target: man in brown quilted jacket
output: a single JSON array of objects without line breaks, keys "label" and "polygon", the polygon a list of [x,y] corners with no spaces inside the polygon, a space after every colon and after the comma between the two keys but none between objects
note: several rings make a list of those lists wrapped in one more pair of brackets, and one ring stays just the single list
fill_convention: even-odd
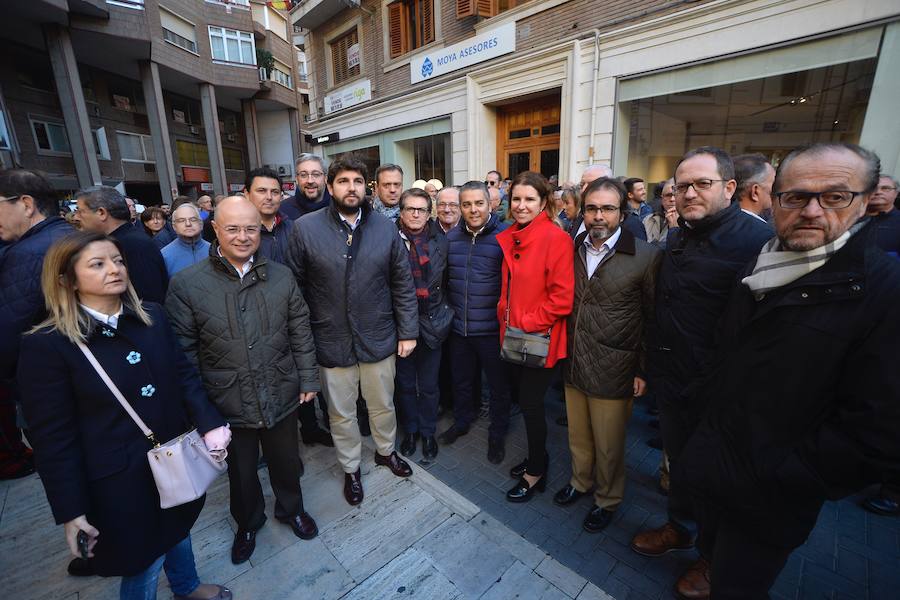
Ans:
[{"label": "man in brown quilted jacket", "polygon": [[590,182],[584,193],[583,208],[586,231],[576,236],[574,309],[568,320],[568,357],[565,373],[565,391],[572,470],[571,482],[556,493],[554,503],[563,506],[574,503],[593,488],[594,503],[583,522],[583,528],[590,533],[600,532],[609,524],[624,495],[625,479],[625,435],[634,397],[643,395],[646,387],[641,368],[644,334],[653,321],[656,277],[661,258],[661,250],[639,239],[621,225],[629,211],[626,191],[618,181],[603,177]]}]

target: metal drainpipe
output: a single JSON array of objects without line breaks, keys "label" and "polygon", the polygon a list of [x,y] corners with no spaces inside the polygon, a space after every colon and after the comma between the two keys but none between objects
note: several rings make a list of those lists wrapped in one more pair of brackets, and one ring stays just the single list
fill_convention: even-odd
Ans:
[{"label": "metal drainpipe", "polygon": [[590,126],[588,166],[594,164],[595,156],[595,150],[594,146],[595,138],[595,126],[597,110],[597,89],[599,77],[599,30],[594,29],[594,46],[592,92]]}]

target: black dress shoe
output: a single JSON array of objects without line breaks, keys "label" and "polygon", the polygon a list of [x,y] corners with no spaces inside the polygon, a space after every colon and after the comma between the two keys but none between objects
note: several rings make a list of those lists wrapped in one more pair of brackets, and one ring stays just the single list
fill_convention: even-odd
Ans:
[{"label": "black dress shoe", "polygon": [[529,501],[533,495],[535,491],[543,492],[546,487],[546,472],[537,483],[533,487],[529,485],[525,478],[521,477],[515,486],[506,493],[506,499],[510,502],[517,503],[521,503]]},{"label": "black dress shoe", "polygon": [[412,456],[416,451],[417,442],[418,438],[418,433],[407,433],[404,437],[401,443],[400,448],[400,452],[405,456]]},{"label": "black dress shoe", "polygon": [[511,468],[509,472],[512,478],[520,478],[524,475],[527,468],[527,458],[522,461]]},{"label": "black dress shoe", "polygon": [[438,436],[439,441],[444,445],[451,445],[460,437],[467,434],[470,430],[468,428],[462,429],[458,429],[454,426],[452,426]]},{"label": "black dress shoe", "polygon": [[895,516],[900,515],[900,503],[885,495],[880,494],[866,499],[862,504],[863,508],[870,512],[887,516]]},{"label": "black dress shoe", "polygon": [[256,531],[245,530],[239,530],[235,536],[231,552],[231,559],[233,564],[241,564],[249,560],[255,549],[255,541]]},{"label": "black dress shoe", "polygon": [[582,492],[573,487],[571,484],[567,484],[554,495],[553,502],[560,506],[567,506],[572,504],[585,495],[588,492]]},{"label": "black dress shoe", "polygon": [[307,433],[301,430],[301,436],[304,444],[309,446],[319,444],[329,447],[334,447],[334,442],[331,433],[318,427],[316,429]]},{"label": "black dress shoe", "polygon": [[583,529],[590,533],[598,533],[607,527],[612,520],[615,512],[598,507],[595,504],[591,509],[583,521]]},{"label": "black dress shoe", "polygon": [[279,519],[281,522],[289,524],[295,535],[299,538],[305,540],[310,540],[314,538],[318,535],[318,530],[317,525],[313,518],[306,512],[301,512],[300,514],[290,518],[284,519]]},{"label": "black dress shoe", "polygon": [[499,464],[505,459],[505,445],[503,439],[492,439],[494,438],[488,440],[488,448],[487,457],[489,462],[493,464]]},{"label": "black dress shoe", "polygon": [[364,498],[363,487],[361,481],[361,472],[359,468],[353,473],[345,473],[345,482],[343,491],[346,501],[353,506],[360,504]]},{"label": "black dress shoe", "polygon": [[381,456],[376,450],[374,457],[375,465],[388,467],[395,476],[402,477],[407,477],[412,474],[412,470],[408,463],[399,457],[396,452],[392,452],[389,456],[385,457]]},{"label": "black dress shoe", "polygon": [[80,557],[76,557],[71,560],[67,567],[67,571],[70,575],[79,577],[96,575],[92,563],[89,559],[85,559]]},{"label": "black dress shoe", "polygon": [[436,457],[438,453],[438,446],[437,442],[433,436],[422,437],[422,456],[425,461],[433,461]]}]

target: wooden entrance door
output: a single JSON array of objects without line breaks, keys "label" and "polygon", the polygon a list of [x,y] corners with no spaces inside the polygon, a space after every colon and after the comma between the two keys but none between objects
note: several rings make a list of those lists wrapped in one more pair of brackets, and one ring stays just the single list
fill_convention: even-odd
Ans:
[{"label": "wooden entrance door", "polygon": [[542,173],[546,178],[558,174],[559,166],[560,122],[560,96],[555,96],[539,98],[499,107],[497,114],[497,166],[507,177],[512,178],[520,172],[529,170]]}]

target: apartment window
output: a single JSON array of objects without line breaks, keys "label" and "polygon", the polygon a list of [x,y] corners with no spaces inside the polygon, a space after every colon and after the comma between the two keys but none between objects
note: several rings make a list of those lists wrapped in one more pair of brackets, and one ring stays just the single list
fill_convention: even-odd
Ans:
[{"label": "apartment window", "polygon": [[337,38],[330,43],[332,58],[333,80],[334,84],[336,85],[359,75],[361,72],[359,56],[359,38],[357,28],[353,27],[351,30]]},{"label": "apartment window", "polygon": [[252,65],[256,65],[255,54],[255,44],[251,33],[217,27],[209,26],[209,33],[213,59],[222,61]]},{"label": "apartment window", "polygon": [[270,77],[274,81],[284,86],[292,89],[293,87],[290,67],[288,67],[282,63],[276,60]]},{"label": "apartment window", "polygon": [[174,45],[193,53],[197,54],[197,48],[195,28],[193,24],[186,20],[176,15],[165,10],[161,9],[160,16],[164,40]]},{"label": "apartment window", "polygon": [[395,58],[434,41],[435,37],[434,10],[434,0],[398,0],[388,5],[388,23],[390,58]]},{"label": "apartment window", "polygon": [[179,163],[183,166],[192,166],[208,168],[210,165],[208,151],[208,147],[204,144],[182,140],[176,140],[176,147]]},{"label": "apartment window", "polygon": [[116,131],[116,138],[121,160],[129,162],[155,162],[155,158],[152,143],[150,136],[135,133]]},{"label": "apartment window", "polygon": [[107,4],[111,5],[124,7],[139,10],[143,10],[144,4],[144,0],[107,0]]},{"label": "apartment window", "polygon": [[523,4],[530,0],[456,0],[457,18],[464,18],[472,16],[491,17]]},{"label": "apartment window", "polygon": [[105,128],[101,127],[96,129],[92,129],[91,132],[97,157],[103,160],[110,160],[110,153],[106,135]]},{"label": "apartment window", "polygon": [[65,128],[62,123],[35,119],[30,120],[32,131],[39,154],[71,154],[71,149]]},{"label": "apartment window", "polygon": [[171,117],[174,122],[192,125],[202,125],[202,111],[199,103],[192,100],[174,96],[169,96],[169,101],[171,109]]},{"label": "apartment window", "polygon": [[7,116],[5,110],[0,109],[0,150],[12,150],[12,144],[10,131],[7,125]]},{"label": "apartment window", "polygon": [[244,166],[243,155],[240,149],[232,148],[223,148],[223,156],[225,169],[230,170],[235,170],[244,171]]}]

